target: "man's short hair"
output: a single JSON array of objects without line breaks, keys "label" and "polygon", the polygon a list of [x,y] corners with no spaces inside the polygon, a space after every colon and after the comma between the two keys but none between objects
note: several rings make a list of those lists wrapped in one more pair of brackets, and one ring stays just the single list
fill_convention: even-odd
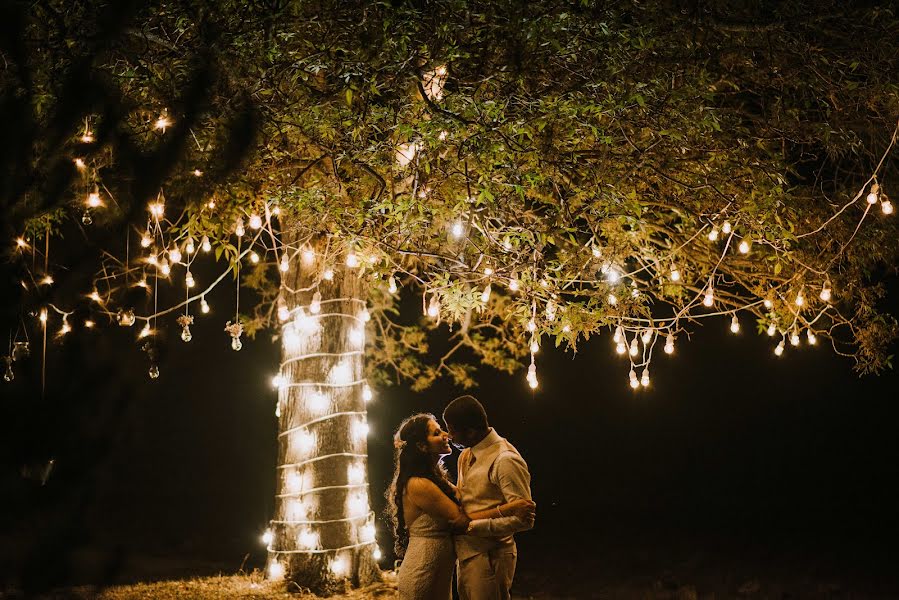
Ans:
[{"label": "man's short hair", "polygon": [[446,407],[443,413],[443,419],[447,425],[459,430],[472,429],[479,431],[487,430],[489,428],[485,409],[479,401],[474,397],[470,395],[463,395],[450,402]]}]

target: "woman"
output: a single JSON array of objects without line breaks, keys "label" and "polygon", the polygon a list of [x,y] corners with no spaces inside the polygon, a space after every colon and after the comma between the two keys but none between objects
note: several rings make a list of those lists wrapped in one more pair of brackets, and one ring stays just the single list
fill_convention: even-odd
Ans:
[{"label": "woman", "polygon": [[394,529],[397,556],[404,557],[398,576],[399,596],[404,600],[431,600],[451,597],[451,587],[455,556],[452,534],[464,532],[471,520],[513,515],[528,518],[533,515],[534,503],[527,500],[517,500],[496,508],[468,515],[461,509],[456,489],[448,480],[439,458],[451,453],[448,436],[440,427],[433,414],[415,414],[403,421],[394,437],[395,453],[395,468],[393,480],[387,492],[388,510]]}]

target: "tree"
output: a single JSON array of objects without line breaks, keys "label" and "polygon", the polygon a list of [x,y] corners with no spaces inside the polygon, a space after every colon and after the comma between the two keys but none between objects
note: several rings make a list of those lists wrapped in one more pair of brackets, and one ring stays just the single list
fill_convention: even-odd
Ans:
[{"label": "tree", "polygon": [[[19,8],[8,21],[3,80],[5,119],[20,122],[2,149],[4,213],[18,238],[16,253],[39,332],[61,321],[61,332],[105,318],[137,329],[154,378],[159,329],[177,322],[187,342],[195,306],[212,286],[232,280],[256,292],[261,301],[226,324],[236,351],[243,336],[271,326],[280,340],[278,501],[269,536],[269,573],[323,593],[377,577],[373,522],[366,494],[365,404],[374,383],[406,380],[420,390],[439,377],[474,386],[475,362],[512,372],[525,360],[529,386],[538,387],[535,355],[546,342],[569,349],[608,328],[635,390],[650,383],[649,365],[658,340],[666,352],[701,319],[723,320],[738,332],[741,315],[778,340],[774,351],[826,339],[864,374],[891,366],[887,348],[897,335],[896,321],[878,309],[883,275],[897,263],[896,228],[888,195],[896,176],[889,168],[897,137],[896,16],[886,8],[805,3],[720,7],[688,2],[600,5],[589,2],[255,2],[69,3],[48,0]],[[62,272],[49,242],[79,228],[98,241],[91,284]],[[196,281],[190,267],[208,249],[225,268],[212,284]],[[446,323],[452,347],[435,362],[428,362],[427,331]],[[398,289],[421,295],[424,318],[413,324],[398,313]],[[80,285],[89,296],[78,303],[66,292]],[[73,263],[86,264],[93,250],[81,248]]]}]

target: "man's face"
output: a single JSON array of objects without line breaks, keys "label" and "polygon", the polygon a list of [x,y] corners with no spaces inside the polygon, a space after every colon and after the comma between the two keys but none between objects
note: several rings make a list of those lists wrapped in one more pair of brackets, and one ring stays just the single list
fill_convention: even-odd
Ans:
[{"label": "man's face", "polygon": [[472,432],[468,429],[457,429],[447,421],[446,426],[446,430],[454,444],[467,447],[472,445]]}]

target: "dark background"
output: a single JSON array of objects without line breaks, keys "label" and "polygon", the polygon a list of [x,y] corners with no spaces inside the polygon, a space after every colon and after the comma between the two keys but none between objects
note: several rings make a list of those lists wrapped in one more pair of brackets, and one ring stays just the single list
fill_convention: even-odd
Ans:
[{"label": "dark background", "polygon": [[[850,360],[837,357],[828,346],[790,348],[780,360],[772,354],[773,343],[745,320],[739,336],[728,332],[729,319],[707,320],[691,339],[680,338],[673,357],[657,352],[651,388],[634,393],[627,384],[627,364],[615,354],[609,335],[585,343],[577,356],[545,347],[538,356],[539,391],[530,393],[522,371],[511,376],[484,369],[474,392],[486,406],[492,425],[517,446],[530,464],[539,517],[534,531],[519,535],[518,591],[553,590],[578,595],[598,584],[632,581],[672,587],[717,579],[731,589],[747,581],[791,576],[835,580],[850,589],[873,589],[890,596],[895,588],[899,447],[896,432],[899,378],[895,372],[859,379],[852,373]],[[275,482],[276,426],[271,376],[277,368],[278,349],[265,332],[234,353],[222,326],[233,314],[233,286],[227,282],[209,298],[213,313],[198,316],[191,343],[181,343],[173,316],[166,321],[158,381],[147,378],[148,359],[134,340],[137,332],[110,324],[92,332],[78,328],[62,342],[49,342],[46,398],[40,396],[40,343],[32,338],[32,357],[16,366],[17,379],[0,387],[3,459],[0,487],[3,579],[25,588],[174,577],[261,567],[266,553],[258,538],[271,514]],[[402,418],[415,411],[439,412],[460,390],[441,385],[420,394],[397,386],[378,388],[370,412],[370,494],[379,515],[392,466],[392,432]],[[5,270],[3,329],[16,326],[15,281]],[[390,567],[392,541],[382,518],[378,536]],[[44,486],[35,474],[50,457],[56,462]]]}]

